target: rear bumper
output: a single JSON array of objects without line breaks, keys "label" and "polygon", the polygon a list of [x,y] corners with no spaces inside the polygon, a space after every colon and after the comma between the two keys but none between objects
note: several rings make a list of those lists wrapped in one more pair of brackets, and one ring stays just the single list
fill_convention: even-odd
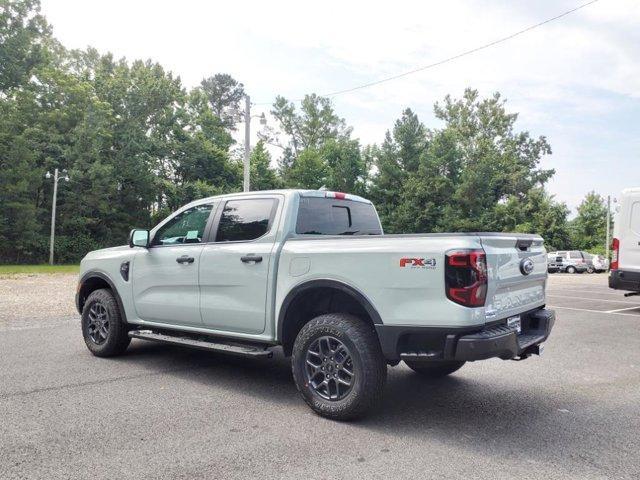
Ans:
[{"label": "rear bumper", "polygon": [[610,288],[614,289],[630,291],[640,291],[640,272],[616,269],[610,271],[608,280]]},{"label": "rear bumper", "polygon": [[506,325],[506,319],[479,330],[477,327],[470,329],[389,326],[377,325],[376,327],[385,357],[391,364],[403,360],[440,361],[444,360],[471,361],[493,358],[511,359],[540,353],[539,345],[547,339],[555,322],[555,312],[547,309],[539,309],[521,314],[522,332],[518,334],[513,328]]}]

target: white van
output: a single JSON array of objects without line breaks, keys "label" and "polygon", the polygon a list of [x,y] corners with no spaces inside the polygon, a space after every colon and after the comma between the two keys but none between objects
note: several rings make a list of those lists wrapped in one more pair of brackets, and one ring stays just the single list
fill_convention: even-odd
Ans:
[{"label": "white van", "polygon": [[640,292],[640,187],[623,190],[617,212],[614,219],[614,235],[612,247],[612,259],[610,267],[609,284],[610,288],[636,292]]}]

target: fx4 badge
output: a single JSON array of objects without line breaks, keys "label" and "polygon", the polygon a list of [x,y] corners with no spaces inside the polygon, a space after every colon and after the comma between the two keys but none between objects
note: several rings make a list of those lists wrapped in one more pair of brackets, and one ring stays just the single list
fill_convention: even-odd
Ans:
[{"label": "fx4 badge", "polygon": [[406,268],[436,269],[436,258],[400,258],[400,267]]}]

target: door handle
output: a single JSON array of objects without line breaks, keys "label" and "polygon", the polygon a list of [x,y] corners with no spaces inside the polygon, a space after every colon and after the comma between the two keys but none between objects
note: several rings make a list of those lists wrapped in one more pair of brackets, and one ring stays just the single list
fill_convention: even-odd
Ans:
[{"label": "door handle", "polygon": [[257,263],[262,262],[263,259],[262,256],[249,255],[245,256],[241,256],[241,261],[244,263],[248,263],[253,262]]},{"label": "door handle", "polygon": [[187,255],[183,255],[183,256],[177,258],[176,261],[181,264],[187,263],[188,264],[194,263],[195,259],[194,258]]}]

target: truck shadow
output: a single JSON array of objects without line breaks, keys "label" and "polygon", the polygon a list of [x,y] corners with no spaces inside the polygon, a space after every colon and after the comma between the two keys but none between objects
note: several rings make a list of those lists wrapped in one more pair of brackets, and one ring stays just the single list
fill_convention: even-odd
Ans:
[{"label": "truck shadow", "polygon": [[[524,388],[522,383],[496,385],[484,376],[455,375],[441,380],[426,380],[405,368],[390,368],[383,404],[379,409],[363,420],[335,425],[341,430],[368,430],[368,434],[423,446],[425,442],[455,443],[458,447],[488,455],[513,457],[525,462],[587,463],[597,469],[599,453],[608,445],[620,444],[620,434],[632,427],[624,419],[624,414],[602,404],[589,404],[588,398],[575,391],[568,400],[559,391]],[[289,360],[279,355],[270,360],[253,360],[161,345],[136,343],[127,355],[117,360],[160,370],[170,365],[162,374],[202,383],[213,389],[219,389],[259,398],[265,404],[290,409],[292,428],[307,428],[317,422],[331,422],[313,414],[299,396],[292,379]],[[585,418],[585,412],[579,417],[567,408],[578,411],[597,411],[597,419]],[[606,419],[606,425],[598,424]]]}]

